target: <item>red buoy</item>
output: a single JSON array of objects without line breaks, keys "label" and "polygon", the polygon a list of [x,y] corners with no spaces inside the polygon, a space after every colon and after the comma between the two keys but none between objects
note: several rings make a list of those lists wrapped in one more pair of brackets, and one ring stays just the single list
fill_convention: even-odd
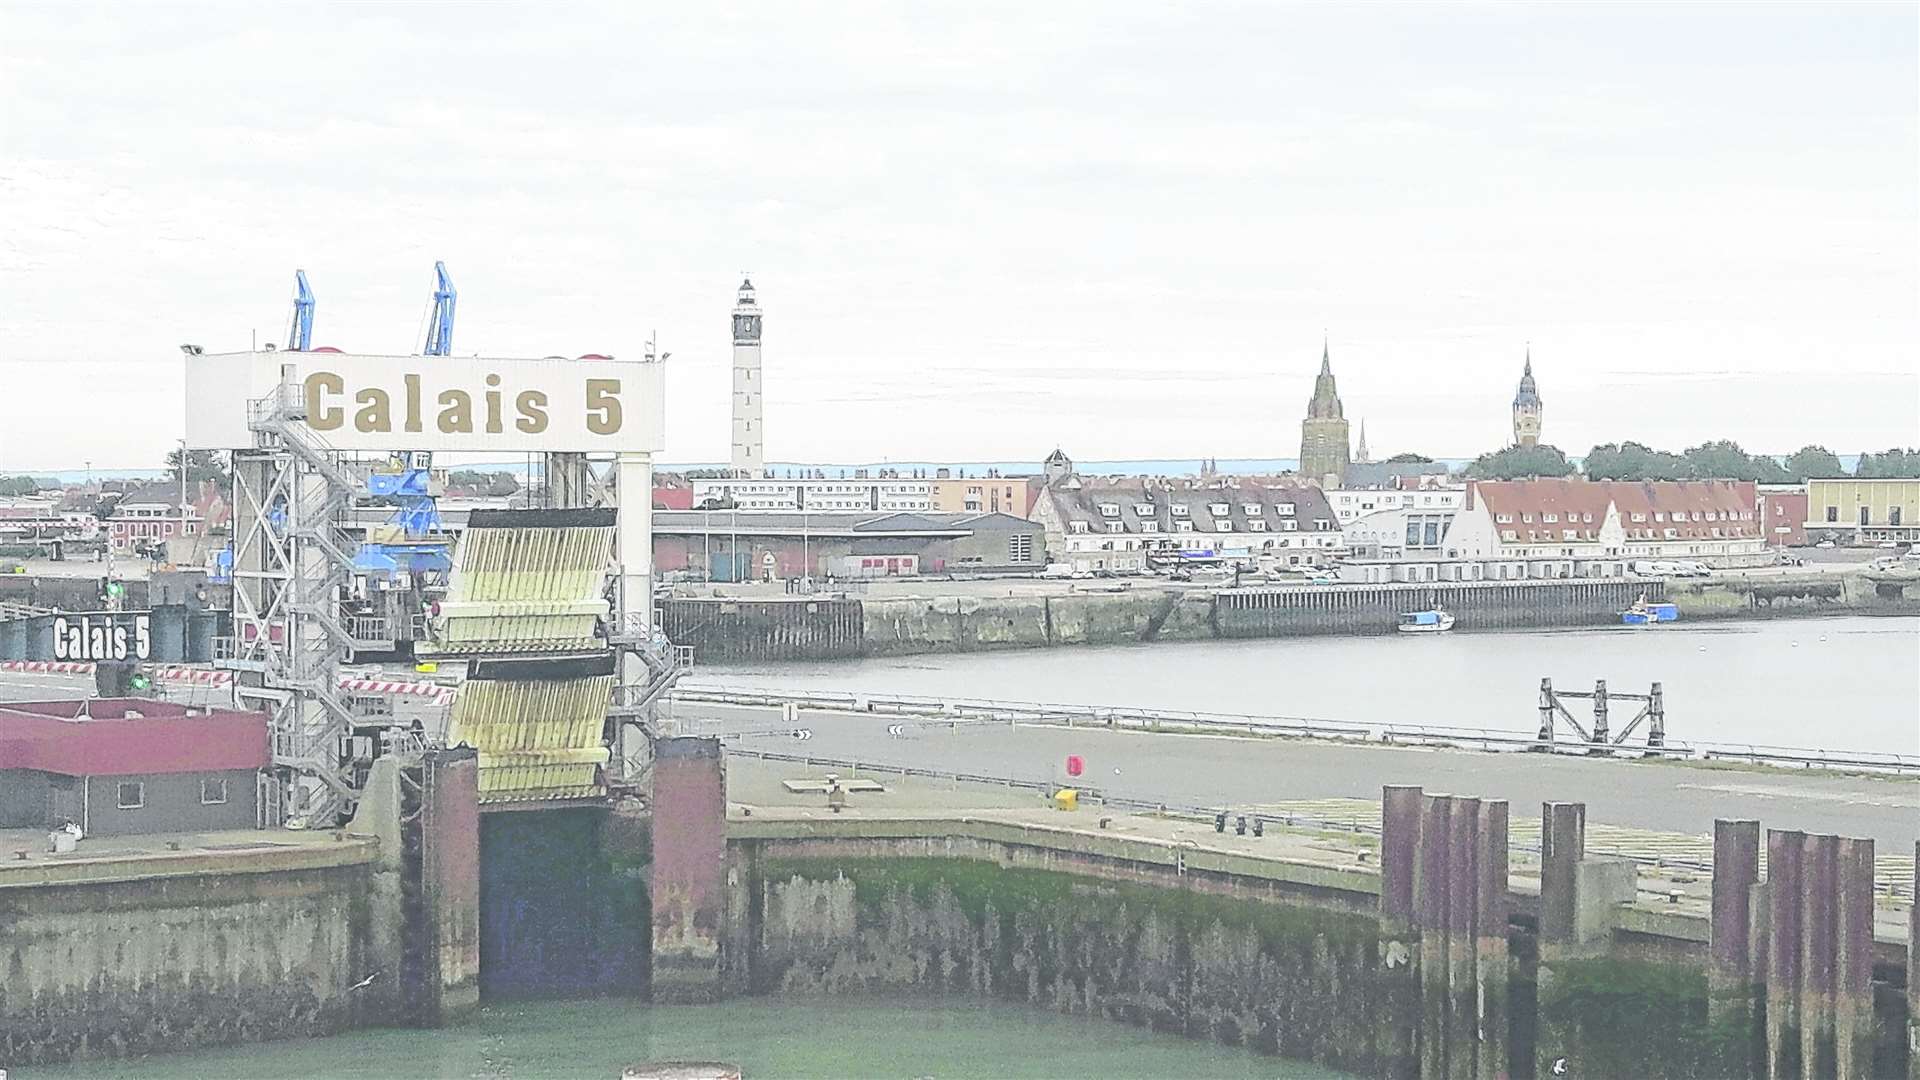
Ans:
[{"label": "red buoy", "polygon": [[1069,755],[1066,759],[1066,772],[1071,777],[1078,777],[1084,773],[1084,759],[1079,755]]}]

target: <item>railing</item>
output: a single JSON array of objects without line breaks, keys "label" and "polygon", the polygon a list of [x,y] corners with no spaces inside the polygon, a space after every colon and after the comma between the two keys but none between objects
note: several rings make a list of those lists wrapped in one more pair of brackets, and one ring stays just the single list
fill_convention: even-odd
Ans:
[{"label": "railing", "polygon": [[[1374,817],[1336,817],[1284,810],[1241,810],[1229,805],[1202,805],[1116,793],[1077,783],[969,773],[786,752],[751,750],[729,742],[724,749],[729,756],[798,765],[808,769],[833,769],[849,775],[891,775],[953,783],[972,783],[1050,795],[1060,787],[1072,787],[1083,800],[1131,813],[1211,821],[1237,829],[1243,819],[1249,826],[1278,827],[1379,836],[1384,828]],[[1643,867],[1690,870],[1711,876],[1712,857],[1694,858],[1636,850],[1632,846],[1592,836],[1585,845],[1586,853],[1627,859]],[[1902,898],[1909,889],[1899,878],[1876,872],[1874,890],[1894,899]],[[1537,858],[1542,852],[1539,841],[1510,837],[1508,851]],[[785,731],[738,733],[744,735],[783,735]]]},{"label": "railing", "polygon": [[1449,747],[1489,751],[1658,757],[1681,760],[1741,760],[1765,764],[1897,773],[1920,773],[1920,756],[1668,740],[1661,746],[1599,744],[1568,739],[1540,740],[1534,732],[1481,727],[1393,723],[1374,724],[1323,718],[1108,706],[1048,704],[984,699],[870,694],[840,691],[775,691],[680,682],[670,695],[675,702],[771,707],[789,705],[816,710],[917,717],[931,721],[1105,727],[1123,730],[1248,735],[1259,737],[1304,738],[1398,746]]}]

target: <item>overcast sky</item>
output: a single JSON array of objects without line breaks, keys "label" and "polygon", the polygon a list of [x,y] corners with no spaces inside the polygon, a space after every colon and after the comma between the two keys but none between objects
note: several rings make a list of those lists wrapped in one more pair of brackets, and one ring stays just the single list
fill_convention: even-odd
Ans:
[{"label": "overcast sky", "polygon": [[751,5],[28,5],[0,2],[0,469],[155,465],[182,429],[180,342],[222,351],[285,338],[294,268],[305,268],[318,295],[315,343],[374,353],[418,350],[434,259],[445,259],[461,292],[454,351],[509,356],[607,352],[636,359],[654,330],[671,359],[668,461],[725,459],[729,309],[742,271],[751,271],[765,311],[768,454],[779,461],[1038,459],[1058,444],[1078,458],[1294,457],[1325,331],[1349,419],[1366,418],[1371,449],[1465,457],[1502,444],[1525,343],[1531,340],[1549,440],[1574,453],[1623,437],[1675,448],[1716,436],[1781,453],[1814,441],[1844,452],[1920,442],[1920,37],[1914,5],[1315,6],[1162,4]]}]

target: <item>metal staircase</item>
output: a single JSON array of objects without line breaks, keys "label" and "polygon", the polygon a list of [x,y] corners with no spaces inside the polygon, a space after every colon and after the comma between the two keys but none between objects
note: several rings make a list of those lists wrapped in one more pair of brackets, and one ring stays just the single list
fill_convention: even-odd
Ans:
[{"label": "metal staircase", "polygon": [[358,795],[347,742],[357,720],[337,691],[339,661],[355,644],[351,633],[341,620],[339,598],[350,581],[354,563],[341,544],[341,528],[359,485],[338,454],[305,424],[304,400],[291,383],[250,406],[249,424],[255,447],[235,454],[235,637],[220,664],[239,673],[236,693],[244,701],[267,709],[271,719],[273,760],[280,777],[270,817],[290,824],[331,825],[350,810]]}]

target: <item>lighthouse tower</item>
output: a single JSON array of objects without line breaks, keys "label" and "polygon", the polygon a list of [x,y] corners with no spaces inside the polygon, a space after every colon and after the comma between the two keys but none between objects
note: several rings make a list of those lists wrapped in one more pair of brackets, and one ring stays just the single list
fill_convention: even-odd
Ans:
[{"label": "lighthouse tower", "polygon": [[762,478],[765,474],[761,341],[762,317],[751,280],[743,280],[732,316],[733,357],[732,395],[731,469],[734,476],[744,478]]}]

